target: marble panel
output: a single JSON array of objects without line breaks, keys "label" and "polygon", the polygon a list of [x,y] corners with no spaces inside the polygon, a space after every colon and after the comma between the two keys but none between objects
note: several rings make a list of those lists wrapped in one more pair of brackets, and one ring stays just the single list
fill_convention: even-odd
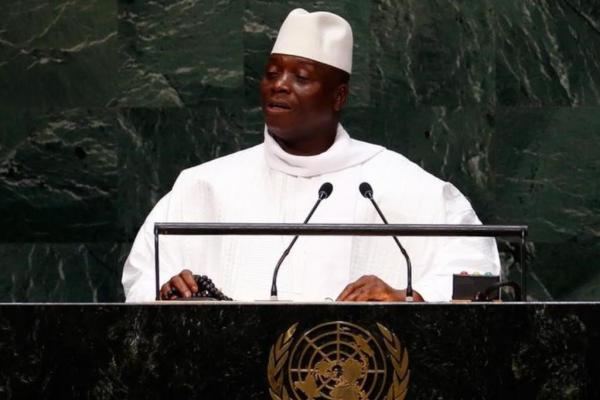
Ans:
[{"label": "marble panel", "polygon": [[442,106],[447,107],[486,105],[495,104],[495,36],[494,32],[495,14],[493,1],[401,0],[373,0],[370,28],[371,65],[370,66],[372,105],[386,105],[391,102],[412,105]]},{"label": "marble panel", "polygon": [[[534,271],[545,284],[553,297],[560,299],[585,299],[573,289],[597,277],[600,257],[600,196],[598,147],[600,149],[600,107],[566,108],[516,108],[498,109],[497,124],[490,159],[494,180],[492,191],[495,195],[493,210],[498,223],[524,222],[530,225],[530,239],[534,245]],[[579,296],[571,297],[570,292]]]},{"label": "marble panel", "polygon": [[497,47],[496,84],[499,104],[509,106],[592,106],[600,104],[600,6],[597,1],[589,0],[569,1],[536,0],[495,2],[497,17],[496,35]]},{"label": "marble panel", "polygon": [[73,109],[60,112],[48,113],[31,109],[0,109],[0,127],[5,135],[0,146],[0,208],[11,211],[3,214],[2,223],[12,228],[0,231],[0,241],[19,242],[48,241],[59,242],[85,239],[90,241],[103,240],[113,236],[118,215],[118,206],[114,200],[118,195],[118,145],[116,137],[114,112],[107,109]]},{"label": "marble panel", "polygon": [[572,299],[594,299],[592,300],[600,299],[600,273],[596,272],[595,271],[595,275],[588,277],[585,282],[578,286],[573,288],[570,288],[571,290],[565,297]]},{"label": "marble panel", "polygon": [[128,79],[122,80],[119,94],[111,100],[110,105],[130,107],[183,107],[222,102],[226,99],[233,103],[243,98],[243,70],[242,17],[244,2],[229,0],[197,0],[185,1],[165,0],[148,2],[119,0],[119,47],[122,62],[120,72]]},{"label": "marble panel", "polygon": [[15,2],[1,2],[0,7],[0,94],[0,107],[36,107],[46,109],[105,106],[116,92],[118,77],[116,2],[101,0],[67,0],[51,1],[26,0]]},{"label": "marble panel", "polygon": [[161,196],[169,190],[181,170],[258,143],[263,138],[245,134],[240,123],[240,112],[225,105],[178,109],[75,109],[54,113],[45,113],[30,109],[0,109],[0,128],[7,134],[0,146],[0,207],[12,210],[3,216],[2,222],[14,229],[1,231],[0,240],[13,242],[22,241],[49,241],[58,242],[81,241],[132,240],[146,215]]},{"label": "marble panel", "polygon": [[84,243],[23,243],[0,243],[0,302],[119,302],[124,300],[123,289],[120,283],[122,267],[130,247],[129,243],[104,242]]}]

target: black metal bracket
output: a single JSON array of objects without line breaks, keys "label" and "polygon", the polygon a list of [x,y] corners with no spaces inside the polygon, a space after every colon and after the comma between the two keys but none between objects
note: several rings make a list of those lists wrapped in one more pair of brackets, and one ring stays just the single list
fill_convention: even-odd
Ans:
[{"label": "black metal bracket", "polygon": [[526,248],[525,243],[529,227],[525,225],[440,225],[394,224],[385,225],[379,224],[323,224],[251,223],[155,223],[154,228],[156,300],[160,300],[159,255],[159,235],[181,235],[185,236],[196,235],[293,235],[322,236],[412,236],[431,237],[436,236],[445,237],[510,237],[520,239],[521,286],[523,299],[527,302],[527,290],[526,281],[527,272],[525,256]]}]

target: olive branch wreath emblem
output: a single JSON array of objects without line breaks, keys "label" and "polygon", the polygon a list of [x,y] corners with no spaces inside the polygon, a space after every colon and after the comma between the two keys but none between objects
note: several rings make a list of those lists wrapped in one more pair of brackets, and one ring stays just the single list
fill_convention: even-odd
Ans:
[{"label": "olive branch wreath emblem", "polygon": [[289,348],[292,343],[293,336],[299,323],[294,323],[287,331],[280,335],[275,344],[271,349],[268,364],[268,379],[270,387],[269,390],[272,400],[289,400],[289,395],[283,381],[283,368],[289,356]]},{"label": "olive branch wreath emblem", "polygon": [[[377,326],[384,340],[383,341],[388,352],[389,359],[393,367],[393,374],[389,388],[383,400],[403,400],[407,394],[410,372],[408,367],[409,363],[408,353],[395,334],[378,322]],[[275,344],[271,347],[267,369],[267,374],[269,385],[269,393],[272,400],[290,400],[290,396],[284,382],[285,365],[288,360],[290,347],[293,342],[294,335],[299,323],[295,323],[279,336]]]},{"label": "olive branch wreath emblem", "polygon": [[408,368],[408,352],[403,347],[395,334],[379,323],[376,324],[384,338],[385,345],[389,352],[390,358],[394,371],[391,384],[386,397],[386,400],[403,400],[407,394],[410,372]]}]

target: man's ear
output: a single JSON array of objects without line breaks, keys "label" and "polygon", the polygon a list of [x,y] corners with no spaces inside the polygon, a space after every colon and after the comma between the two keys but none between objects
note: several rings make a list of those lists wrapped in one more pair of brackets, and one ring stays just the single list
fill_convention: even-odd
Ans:
[{"label": "man's ear", "polygon": [[347,83],[343,83],[338,86],[335,91],[334,104],[334,109],[337,113],[338,112],[343,108],[347,101],[348,94],[349,88]]}]

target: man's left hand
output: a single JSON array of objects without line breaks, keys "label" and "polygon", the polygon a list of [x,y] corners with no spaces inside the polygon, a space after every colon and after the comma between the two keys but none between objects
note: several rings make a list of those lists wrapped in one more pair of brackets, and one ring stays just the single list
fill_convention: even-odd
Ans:
[{"label": "man's left hand", "polygon": [[[376,276],[372,275],[367,275],[360,278],[347,286],[338,297],[336,301],[406,301],[406,290],[398,290],[393,288]],[[417,292],[413,291],[413,301],[418,302],[424,302],[423,298]]]}]

